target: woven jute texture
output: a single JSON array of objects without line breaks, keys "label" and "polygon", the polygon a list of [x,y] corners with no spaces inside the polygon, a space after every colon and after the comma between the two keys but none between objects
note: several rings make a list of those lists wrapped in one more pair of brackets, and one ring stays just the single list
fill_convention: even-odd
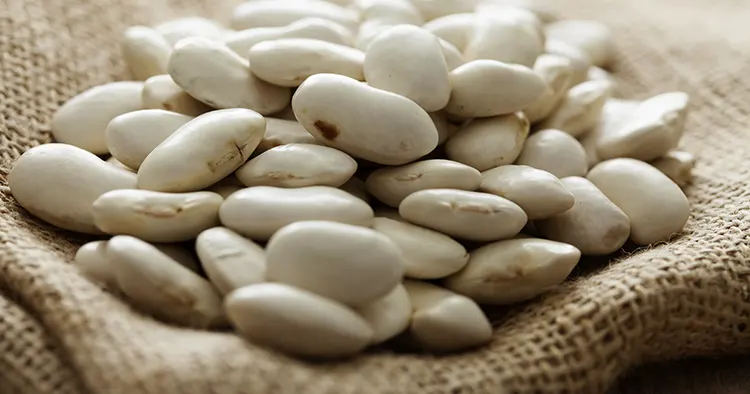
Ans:
[{"label": "woven jute texture", "polygon": [[142,315],[82,277],[70,262],[82,239],[43,224],[24,212],[12,199],[5,178],[13,162],[26,148],[50,141],[49,119],[63,101],[93,85],[129,78],[115,44],[124,27],[134,24],[150,24],[178,16],[200,14],[226,20],[232,4],[220,0],[0,0],[0,296],[0,392],[23,393],[306,393],[310,394],[429,393],[602,393],[629,367],[647,362],[696,355],[718,355],[750,351],[750,130],[750,27],[747,20],[747,2],[740,0],[571,0],[550,2],[566,17],[596,18],[610,25],[615,31],[618,57],[614,70],[626,97],[640,98],[677,88],[691,93],[694,106],[682,147],[699,156],[694,184],[686,190],[694,209],[685,234],[665,243],[633,252],[608,264],[587,268],[557,290],[528,304],[492,313],[497,328],[491,345],[473,352],[442,357],[379,350],[343,363],[309,364],[249,344],[230,333],[199,332],[167,326]]}]

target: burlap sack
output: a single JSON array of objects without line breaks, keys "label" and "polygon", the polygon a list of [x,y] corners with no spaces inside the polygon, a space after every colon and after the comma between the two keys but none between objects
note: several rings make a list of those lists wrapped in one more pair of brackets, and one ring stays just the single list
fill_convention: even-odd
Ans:
[{"label": "burlap sack", "polygon": [[128,77],[118,53],[117,39],[124,27],[136,23],[149,24],[177,16],[198,13],[225,18],[231,2],[203,0],[0,0],[0,295],[0,392],[39,393],[357,393],[602,393],[628,367],[651,361],[694,355],[717,355],[750,350],[748,286],[750,277],[750,133],[747,122],[750,111],[750,38],[745,0],[700,0],[559,0],[553,3],[566,17],[593,17],[611,25],[616,33],[619,57],[615,69],[626,96],[638,98],[673,89],[688,90],[695,102],[683,147],[699,156],[694,185],[687,189],[694,210],[685,235],[588,272],[535,302],[496,314],[497,326],[492,344],[476,352],[442,357],[374,352],[341,364],[307,364],[248,344],[232,334],[200,332],[166,326],[141,315],[82,277],[69,263],[81,238],[59,231],[30,217],[14,203],[4,179],[15,158],[30,146],[49,141],[49,117],[63,101],[90,86]]}]

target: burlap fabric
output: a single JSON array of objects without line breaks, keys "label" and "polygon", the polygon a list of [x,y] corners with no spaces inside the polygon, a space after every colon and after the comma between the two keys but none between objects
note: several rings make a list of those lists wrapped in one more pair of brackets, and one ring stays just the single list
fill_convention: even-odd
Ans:
[{"label": "burlap fabric", "polygon": [[148,24],[178,16],[200,13],[225,19],[231,3],[208,0],[0,0],[0,295],[0,392],[23,393],[356,393],[601,393],[629,367],[645,362],[694,355],[716,355],[749,351],[750,345],[748,286],[750,282],[750,117],[750,39],[746,2],[741,0],[566,0],[552,3],[567,17],[593,17],[611,25],[616,33],[619,58],[615,69],[626,96],[639,98],[676,88],[690,92],[694,105],[683,147],[699,155],[694,185],[687,190],[694,209],[686,234],[667,243],[634,253],[576,278],[542,299],[496,314],[497,326],[492,344],[476,352],[442,357],[378,351],[338,364],[307,364],[250,345],[231,334],[200,332],[166,326],[143,316],[83,278],[70,263],[80,239],[34,220],[14,203],[4,179],[15,158],[29,147],[49,141],[49,119],[58,105],[87,87],[127,77],[115,43],[124,27],[137,23]]}]

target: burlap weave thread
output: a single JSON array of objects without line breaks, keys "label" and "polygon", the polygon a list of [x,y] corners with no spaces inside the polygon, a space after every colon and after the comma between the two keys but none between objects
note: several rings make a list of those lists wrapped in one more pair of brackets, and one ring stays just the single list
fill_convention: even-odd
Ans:
[{"label": "burlap weave thread", "polygon": [[31,146],[50,141],[49,119],[63,101],[93,85],[128,78],[115,42],[125,27],[134,24],[150,24],[178,16],[203,14],[225,19],[234,2],[203,0],[0,0],[0,393],[146,393],[150,394],[245,393],[367,394],[404,393],[602,393],[628,368],[646,362],[695,355],[717,355],[750,351],[750,90],[750,27],[747,22],[747,3],[741,0],[572,0],[549,2],[565,16],[601,19],[615,30],[618,56],[615,71],[626,97],[639,98],[675,89],[691,93],[694,107],[682,146],[699,157],[694,184],[686,190],[694,209],[685,234],[663,244],[635,252],[601,268],[592,269],[538,300],[497,314],[494,339],[488,347],[474,352],[440,357],[377,351],[344,363],[308,364],[251,345],[229,333],[198,332],[164,325],[140,314],[82,277],[70,263],[81,238],[57,230],[30,217],[13,200],[4,180],[14,159]]}]

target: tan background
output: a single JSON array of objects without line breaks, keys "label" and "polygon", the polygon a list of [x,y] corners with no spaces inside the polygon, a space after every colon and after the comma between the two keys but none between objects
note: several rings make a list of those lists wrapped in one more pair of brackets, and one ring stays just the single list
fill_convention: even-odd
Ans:
[{"label": "tan background", "polygon": [[[14,159],[30,146],[49,141],[48,120],[60,103],[90,86],[127,77],[115,43],[125,26],[196,13],[226,17],[231,1],[181,0],[0,0],[0,296],[0,391],[27,393],[310,393],[523,393],[534,392],[604,393],[632,365],[691,356],[721,355],[750,352],[750,291],[750,134],[748,130],[750,71],[750,40],[746,0],[565,0],[551,3],[566,16],[598,18],[614,28],[619,57],[614,69],[627,97],[640,98],[677,88],[691,93],[694,105],[683,147],[699,156],[694,185],[686,190],[694,209],[685,234],[657,247],[635,251],[611,264],[594,267],[582,265],[578,276],[536,301],[507,310],[490,311],[496,327],[492,343],[479,351],[442,357],[374,350],[345,364],[307,364],[249,344],[231,334],[199,332],[166,326],[142,315],[84,279],[69,263],[81,238],[60,232],[29,217],[14,203],[4,179]],[[686,381],[708,367],[694,364],[682,373]],[[666,375],[656,370],[655,385],[667,383]],[[657,388],[651,392],[679,392],[677,387]]]},{"label": "tan background", "polygon": [[630,375],[624,378],[609,394],[650,394],[665,393],[688,394],[745,394],[750,392],[750,360],[746,357],[728,357],[721,359],[707,359],[684,361],[646,366],[639,368]]}]

